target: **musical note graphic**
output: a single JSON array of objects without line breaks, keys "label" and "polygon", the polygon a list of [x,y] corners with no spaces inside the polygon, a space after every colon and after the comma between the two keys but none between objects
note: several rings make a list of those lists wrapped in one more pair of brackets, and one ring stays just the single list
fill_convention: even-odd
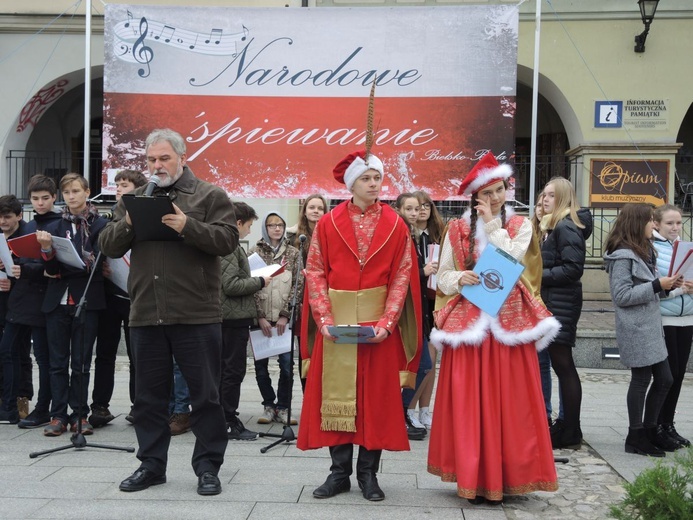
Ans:
[{"label": "musical note graphic", "polygon": [[151,71],[149,63],[153,60],[154,54],[152,49],[144,43],[148,33],[148,23],[145,17],[141,17],[139,28],[140,36],[133,45],[132,53],[138,63],[145,64],[147,68],[146,73],[144,68],[140,68],[138,71],[138,75],[143,78],[148,77]]},{"label": "musical note graphic", "polygon": [[[223,30],[221,29],[212,29],[210,33],[209,38],[204,42],[209,45],[210,41],[213,41],[216,46],[220,43],[223,36]],[[214,37],[216,34],[216,38]]]},{"label": "musical note graphic", "polygon": [[168,25],[164,25],[159,35],[154,36],[155,39],[158,40],[163,36],[166,31],[168,33],[164,39],[165,42],[168,43],[170,42],[176,30],[175,28]]},{"label": "musical note graphic", "polygon": [[138,69],[139,76],[146,79],[151,73],[151,63],[154,57],[154,49],[150,46],[152,43],[171,46],[184,51],[213,56],[225,56],[236,57],[239,52],[239,47],[248,39],[250,31],[245,25],[241,24],[241,31],[235,32],[227,28],[212,28],[208,31],[193,31],[170,24],[142,17],[138,24],[134,22],[135,18],[132,12],[128,9],[124,20],[114,25],[113,46],[114,54],[118,59],[131,63],[137,63],[146,66]]}]

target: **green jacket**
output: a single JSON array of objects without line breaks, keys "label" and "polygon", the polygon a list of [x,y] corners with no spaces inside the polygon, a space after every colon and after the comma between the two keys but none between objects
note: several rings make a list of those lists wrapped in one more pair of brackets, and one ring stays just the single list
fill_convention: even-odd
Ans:
[{"label": "green jacket", "polygon": [[[257,317],[257,313],[254,294],[263,288],[264,283],[262,277],[251,277],[248,259],[243,247],[239,245],[234,252],[221,259],[221,270],[222,284],[221,297],[222,315],[226,326],[226,321],[238,322],[237,326],[250,325]],[[231,326],[237,323],[227,323]]]},{"label": "green jacket", "polygon": [[[172,186],[155,188],[154,195],[167,195],[187,217],[180,241],[138,241],[133,228],[126,223],[123,199],[117,204],[113,221],[106,226],[98,238],[101,251],[108,257],[119,258],[131,249],[131,267],[128,282],[128,292],[131,298],[130,327],[181,324],[209,324],[222,322],[219,296],[221,288],[220,257],[232,253],[238,245],[239,238],[233,206],[226,192],[210,183],[197,179],[189,168],[185,167],[183,174]],[[146,187],[135,189],[135,194],[141,195]]]}]

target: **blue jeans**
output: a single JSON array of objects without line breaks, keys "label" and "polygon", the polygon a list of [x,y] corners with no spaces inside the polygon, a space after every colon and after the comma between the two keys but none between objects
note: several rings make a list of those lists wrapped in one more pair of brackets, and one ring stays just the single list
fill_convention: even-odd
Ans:
[{"label": "blue jeans", "polygon": [[272,386],[272,381],[268,369],[269,358],[255,360],[256,380],[263,400],[262,402],[263,406],[275,406],[276,399],[276,408],[280,409],[284,409],[288,408],[291,398],[292,386],[292,373],[293,367],[291,363],[291,358],[290,353],[279,354],[277,360],[280,368],[280,372],[278,386],[276,394]]},{"label": "blue jeans", "polygon": [[428,346],[428,340],[424,337],[423,344],[423,348],[417,373],[416,378],[415,389],[411,389],[407,388],[402,390],[402,401],[404,409],[408,409],[416,392],[419,388],[423,380],[432,367],[432,362]]},{"label": "blue jeans", "polygon": [[177,414],[190,413],[190,394],[188,386],[181,372],[179,365],[174,362],[173,367],[173,385],[169,407],[169,414]]}]

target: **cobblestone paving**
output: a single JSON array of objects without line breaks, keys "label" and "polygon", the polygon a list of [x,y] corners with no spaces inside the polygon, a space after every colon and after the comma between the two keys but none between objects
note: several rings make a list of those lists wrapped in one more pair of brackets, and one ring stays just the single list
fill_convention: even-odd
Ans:
[{"label": "cobblestone paving", "polygon": [[595,520],[608,518],[609,506],[620,501],[625,493],[623,486],[624,480],[602,459],[588,446],[584,444],[579,450],[563,450],[554,452],[557,458],[566,456],[569,460],[566,464],[557,463],[557,469],[560,489],[554,493],[535,493],[531,495],[507,498],[503,505],[507,519],[527,520],[532,519],[559,519],[574,518]]}]

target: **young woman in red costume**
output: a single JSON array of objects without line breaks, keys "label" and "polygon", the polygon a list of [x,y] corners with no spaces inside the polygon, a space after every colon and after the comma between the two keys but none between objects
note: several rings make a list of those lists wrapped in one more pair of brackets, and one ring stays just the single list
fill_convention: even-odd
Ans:
[{"label": "young woman in red costume", "polygon": [[[315,341],[301,341],[304,374],[307,367],[307,380],[297,444],[301,450],[329,447],[332,464],[328,479],[312,493],[315,498],[327,498],[350,490],[354,444],[360,445],[356,467],[357,481],[365,499],[372,501],[384,500],[384,496],[376,477],[382,450],[402,451],[410,449],[402,409],[392,404],[400,402],[400,385],[413,386],[421,347],[421,311],[417,264],[411,260],[413,247],[407,225],[393,209],[378,200],[383,177],[383,163],[376,157],[360,151],[348,156],[334,170],[335,178],[346,185],[354,197],[320,219],[313,234],[305,272],[306,289],[302,338],[309,338],[309,322],[314,326]],[[375,336],[363,344],[335,344],[328,326],[353,324],[374,326]]]},{"label": "young woman in red costume", "polygon": [[439,295],[435,315],[437,328],[431,332],[431,341],[442,349],[436,400],[429,446],[428,471],[448,482],[457,482],[457,494],[475,504],[485,501],[499,505],[505,495],[514,495],[537,491],[555,491],[558,486],[537,361],[537,350],[547,346],[560,328],[559,323],[533,295],[536,291],[529,280],[519,279],[496,317],[486,314],[460,294],[461,286],[480,284],[479,276],[473,270],[480,255],[489,242],[520,261],[537,261],[526,257],[527,250],[538,252],[538,248],[530,248],[533,238],[531,222],[505,206],[506,180],[513,174],[510,165],[499,165],[490,152],[483,156],[461,184],[459,194],[471,196],[470,210],[460,219],[451,222],[441,250],[437,280]]}]

